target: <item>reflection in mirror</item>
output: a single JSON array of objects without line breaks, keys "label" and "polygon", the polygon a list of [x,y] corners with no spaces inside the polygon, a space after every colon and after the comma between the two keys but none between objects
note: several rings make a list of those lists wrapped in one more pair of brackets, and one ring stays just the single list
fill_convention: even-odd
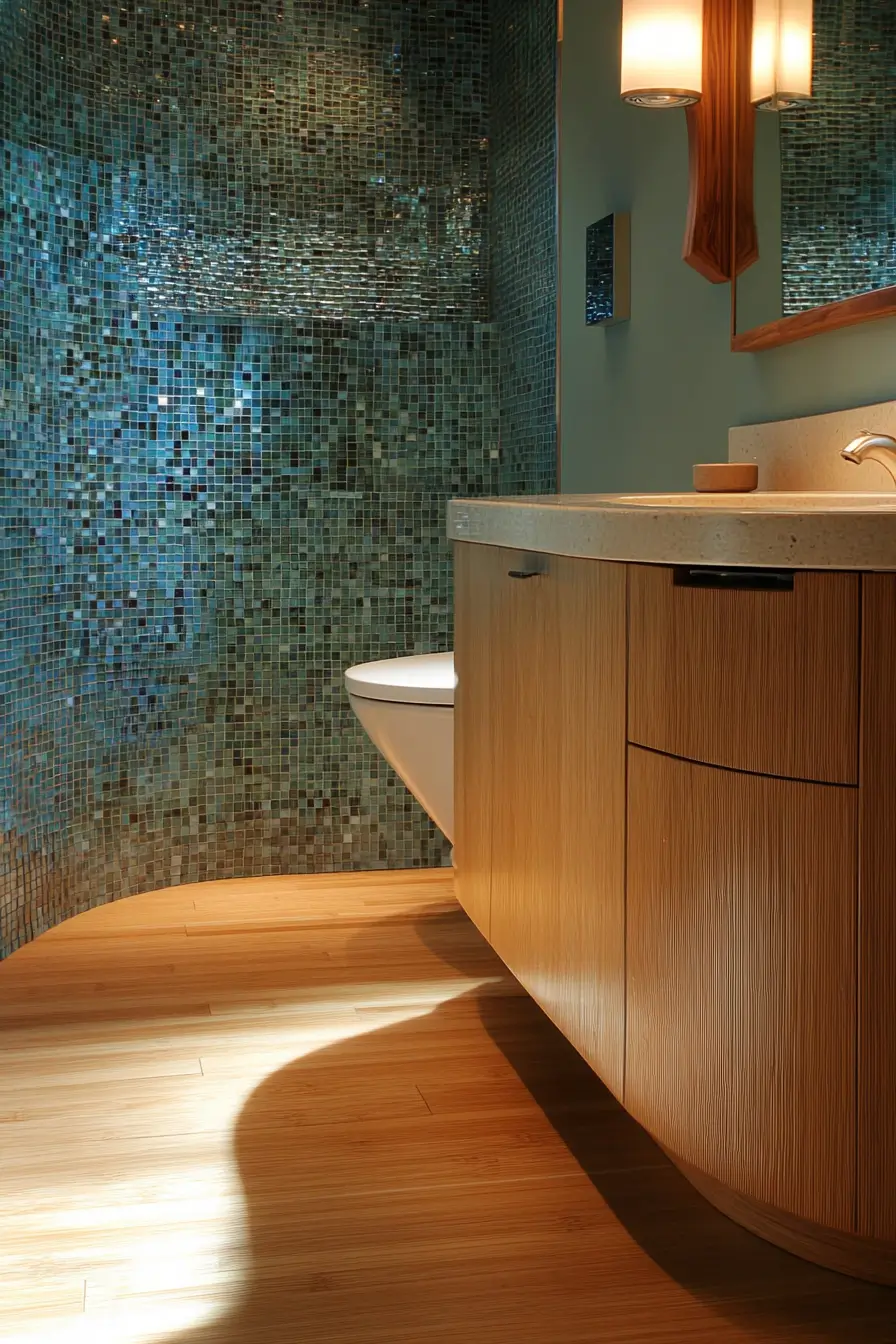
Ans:
[{"label": "reflection in mirror", "polygon": [[[896,21],[895,0],[814,0],[814,52],[811,103],[774,112],[761,110],[756,113],[755,176],[754,198],[761,259],[736,280],[736,336],[760,326],[896,285]],[[819,321],[818,326],[842,324]]]}]

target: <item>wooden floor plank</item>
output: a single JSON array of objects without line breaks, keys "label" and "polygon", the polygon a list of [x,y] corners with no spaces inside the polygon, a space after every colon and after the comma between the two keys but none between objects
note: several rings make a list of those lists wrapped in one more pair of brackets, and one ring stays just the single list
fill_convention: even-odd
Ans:
[{"label": "wooden floor plank", "polygon": [[0,1263],[3,1267],[0,1333],[3,1344],[619,1344],[896,1343],[896,1293],[828,1274],[767,1246],[711,1211],[622,1110],[505,971],[453,901],[449,872],[233,880],[151,893],[90,911],[33,943],[0,966]]}]

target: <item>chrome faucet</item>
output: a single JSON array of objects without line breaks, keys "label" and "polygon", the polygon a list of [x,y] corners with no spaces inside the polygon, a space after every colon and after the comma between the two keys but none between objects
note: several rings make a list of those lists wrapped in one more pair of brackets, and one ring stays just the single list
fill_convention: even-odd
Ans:
[{"label": "chrome faucet", "polygon": [[876,461],[885,467],[896,485],[896,438],[886,434],[879,434],[868,431],[864,431],[841,450],[841,456],[848,461],[858,465],[867,459]]}]

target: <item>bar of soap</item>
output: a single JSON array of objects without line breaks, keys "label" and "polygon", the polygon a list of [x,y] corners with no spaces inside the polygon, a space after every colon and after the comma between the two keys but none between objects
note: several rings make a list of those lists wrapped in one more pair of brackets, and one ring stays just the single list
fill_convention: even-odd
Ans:
[{"label": "bar of soap", "polygon": [[749,463],[705,463],[693,465],[693,479],[694,489],[698,492],[720,493],[727,492],[750,492],[756,489],[758,484],[758,465]]}]

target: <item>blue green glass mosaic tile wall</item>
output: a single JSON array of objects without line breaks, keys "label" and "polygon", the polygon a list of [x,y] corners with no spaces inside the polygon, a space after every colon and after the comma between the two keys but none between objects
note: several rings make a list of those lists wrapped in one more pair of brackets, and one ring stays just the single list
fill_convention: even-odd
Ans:
[{"label": "blue green glass mosaic tile wall", "polygon": [[499,380],[502,494],[549,493],[556,489],[556,334],[557,330],[556,107],[557,0],[491,0],[491,106],[490,213],[491,254],[490,279],[491,312],[500,333]]},{"label": "blue green glass mosaic tile wall", "polygon": [[[489,302],[489,22],[480,0],[325,0],[218,0],[102,6],[92,0],[38,0],[0,10],[2,177],[0,604],[0,953],[90,904],[174,883],[238,875],[431,865],[447,861],[447,844],[366,740],[343,695],[342,672],[350,662],[451,646],[451,557],[443,536],[447,497],[541,487],[552,473],[553,443],[543,432],[518,441],[519,404],[501,427],[500,340],[517,340],[512,303]],[[518,178],[519,210],[553,217],[553,184],[542,171],[539,194]],[[549,358],[537,344],[533,387],[547,378]],[[537,295],[542,330],[554,274]],[[553,126],[553,92],[541,109]]]},{"label": "blue green glass mosaic tile wall", "polygon": [[896,146],[896,9],[891,0],[814,0],[815,43],[812,104],[781,114],[783,311],[785,315],[896,283],[896,213],[894,209]]}]

